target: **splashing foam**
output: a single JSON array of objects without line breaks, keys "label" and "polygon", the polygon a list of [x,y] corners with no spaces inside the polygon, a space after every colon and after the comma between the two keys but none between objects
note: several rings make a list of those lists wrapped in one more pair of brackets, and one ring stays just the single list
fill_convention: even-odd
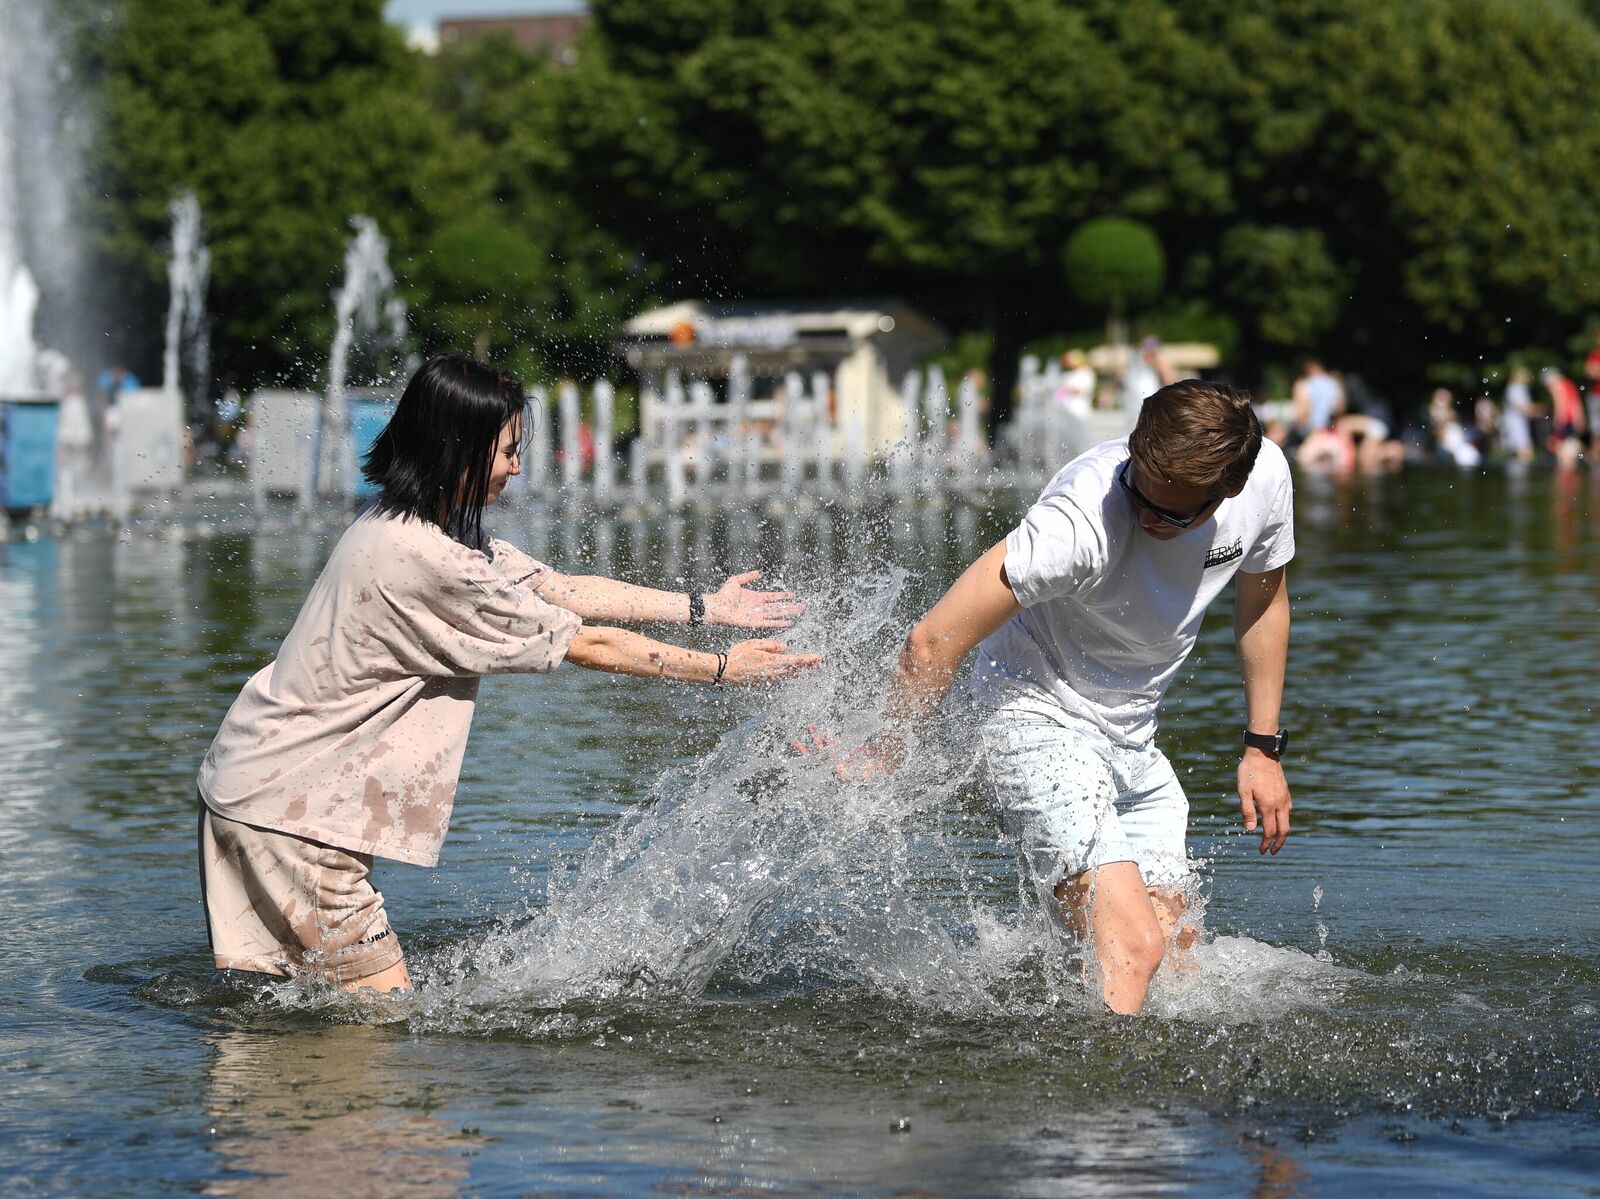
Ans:
[{"label": "splashing foam", "polygon": [[[553,878],[544,908],[528,922],[504,926],[418,962],[424,985],[416,1001],[421,1022],[559,1031],[561,1009],[573,1007],[655,1007],[665,1000],[695,1001],[707,994],[765,998],[829,988],[862,988],[934,1013],[981,1017],[1067,1009],[1098,1010],[1073,951],[1031,903],[1003,912],[974,885],[972,860],[975,834],[960,821],[961,794],[977,777],[970,708],[953,698],[895,777],[851,786],[835,780],[830,758],[794,756],[787,747],[809,723],[837,730],[841,745],[858,745],[881,727],[881,687],[862,688],[861,679],[887,679],[905,626],[896,614],[907,572],[892,569],[845,584],[822,584],[793,640],[824,653],[826,665],[766,697],[761,711],[726,734],[709,756],[657,779],[646,802],[596,842],[571,869]],[[1258,1020],[1329,999],[1339,969],[1298,952],[1222,936],[1195,950],[1184,968],[1164,971],[1151,997],[1151,1012],[1176,1019]]]}]

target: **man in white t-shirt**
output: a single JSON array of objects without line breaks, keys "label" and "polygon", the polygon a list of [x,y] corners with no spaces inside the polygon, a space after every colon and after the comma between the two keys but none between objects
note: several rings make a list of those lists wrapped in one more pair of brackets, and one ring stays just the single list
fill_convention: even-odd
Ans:
[{"label": "man in white t-shirt", "polygon": [[1159,702],[1195,643],[1206,607],[1237,575],[1235,625],[1248,712],[1238,782],[1246,830],[1261,828],[1260,852],[1277,853],[1289,831],[1290,795],[1280,762],[1288,735],[1278,726],[1290,626],[1285,567],[1294,552],[1291,479],[1283,453],[1263,436],[1248,396],[1227,387],[1186,379],[1162,388],[1146,400],[1132,435],[1091,449],[1063,468],[1009,536],[978,559],[910,632],[890,688],[888,715],[898,726],[840,762],[844,777],[865,777],[895,768],[914,725],[941,703],[968,651],[980,648],[974,686],[991,704],[982,732],[988,771],[1006,829],[1016,837],[1040,896],[1078,936],[1092,944],[1107,1004],[1117,1012],[1137,1013],[1166,951],[1192,934],[1179,928],[1192,880],[1184,843],[1188,803],[1170,764],[1153,743]]}]

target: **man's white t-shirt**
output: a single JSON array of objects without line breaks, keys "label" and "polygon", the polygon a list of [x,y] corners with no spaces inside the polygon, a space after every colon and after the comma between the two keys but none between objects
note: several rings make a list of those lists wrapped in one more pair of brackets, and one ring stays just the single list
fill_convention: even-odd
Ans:
[{"label": "man's white t-shirt", "polygon": [[1125,437],[1096,446],[1063,467],[1006,540],[1006,575],[1023,611],[980,645],[974,685],[1031,700],[1047,709],[1092,723],[1120,745],[1143,746],[1154,736],[1158,703],[1195,643],[1206,608],[1238,570],[1261,574],[1284,565],[1294,556],[1292,484],[1286,459],[1279,447],[1265,439],[1242,494],[1223,501],[1212,517],[1170,540],[1159,540],[1140,530],[1137,507],[1116,479],[1129,453]]}]

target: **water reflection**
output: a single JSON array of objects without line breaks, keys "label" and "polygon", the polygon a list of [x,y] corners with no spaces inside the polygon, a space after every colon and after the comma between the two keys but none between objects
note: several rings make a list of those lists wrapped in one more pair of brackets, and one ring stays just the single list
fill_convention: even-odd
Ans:
[{"label": "water reflection", "polygon": [[427,1087],[405,1077],[395,1061],[396,1036],[383,1029],[355,1026],[283,1033],[221,1032],[206,1038],[212,1051],[204,1104],[212,1120],[207,1141],[218,1161],[219,1173],[205,1184],[204,1194],[242,1199],[322,1195],[400,1195],[424,1199],[447,1199],[460,1194],[469,1174],[465,1154],[471,1147],[471,1135],[447,1127],[429,1111]]},{"label": "water reflection", "polygon": [[1247,1155],[1253,1162],[1256,1172],[1254,1183],[1249,1193],[1252,1199],[1295,1199],[1303,1193],[1310,1193],[1305,1188],[1311,1176],[1297,1164],[1292,1156],[1282,1150],[1269,1140],[1258,1137],[1244,1141]]},{"label": "water reflection", "polygon": [[[1041,1070],[1030,1103],[1001,1098],[992,1111],[934,1102],[902,1085],[850,1078],[847,1071],[801,1065],[756,1068],[607,1043],[614,1037],[545,1047],[455,1041],[415,1043],[384,1028],[340,1027],[216,1033],[207,1036],[206,1143],[216,1166],[202,1193],[235,1197],[354,1193],[441,1197],[481,1191],[516,1194],[890,1195],[1128,1198],[1193,1192],[1295,1199],[1306,1175],[1268,1136],[1231,1130],[1221,1143],[1203,1113],[1120,1105],[1098,1112],[1053,1108],[1047,1088],[1068,1085]],[[473,1163],[493,1155],[503,1160],[490,1184]]]}]

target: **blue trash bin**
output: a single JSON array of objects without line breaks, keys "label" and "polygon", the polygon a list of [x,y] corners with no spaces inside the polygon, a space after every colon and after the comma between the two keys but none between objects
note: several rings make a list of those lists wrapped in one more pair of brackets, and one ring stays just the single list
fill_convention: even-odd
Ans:
[{"label": "blue trash bin", "polygon": [[351,441],[354,452],[355,474],[352,491],[359,499],[370,499],[378,490],[361,475],[360,468],[365,455],[391,418],[399,399],[390,393],[350,393],[348,397],[348,417]]},{"label": "blue trash bin", "polygon": [[52,502],[55,486],[56,443],[59,408],[55,399],[0,398],[0,507],[11,512],[22,512],[47,506]]}]

